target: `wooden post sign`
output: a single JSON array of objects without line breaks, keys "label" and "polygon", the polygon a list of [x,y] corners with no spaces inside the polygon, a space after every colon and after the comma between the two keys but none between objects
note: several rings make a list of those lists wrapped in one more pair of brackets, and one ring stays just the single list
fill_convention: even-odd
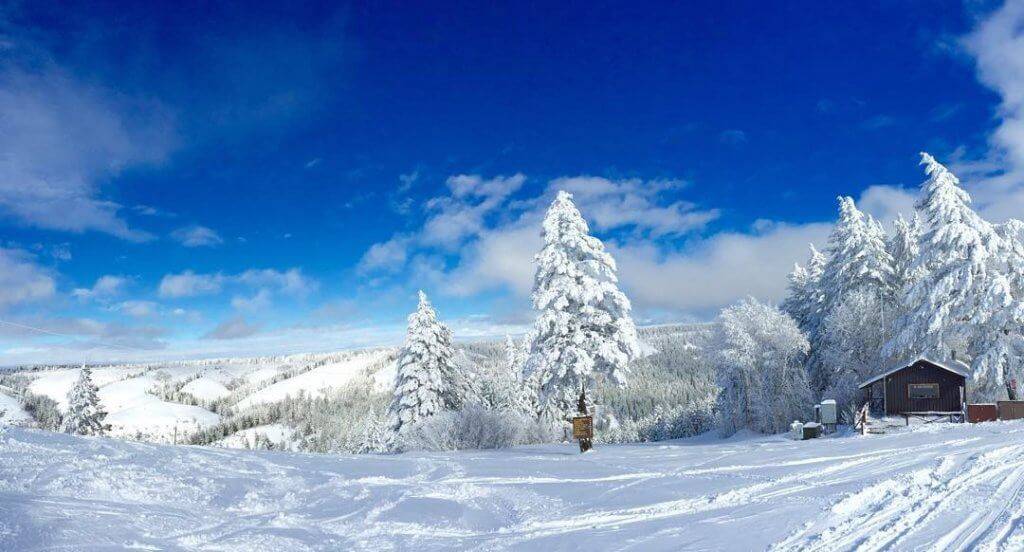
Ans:
[{"label": "wooden post sign", "polygon": [[584,439],[589,440],[593,438],[593,417],[588,415],[589,416],[577,416],[572,418],[573,436],[576,439]]}]

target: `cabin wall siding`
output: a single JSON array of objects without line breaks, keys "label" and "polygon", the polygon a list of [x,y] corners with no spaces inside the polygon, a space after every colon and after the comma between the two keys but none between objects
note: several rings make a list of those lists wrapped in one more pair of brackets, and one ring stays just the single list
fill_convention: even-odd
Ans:
[{"label": "cabin wall siding", "polygon": [[[886,407],[886,414],[900,414],[906,412],[939,411],[958,411],[962,408],[960,391],[961,387],[965,387],[965,378],[924,361],[918,361],[906,368],[892,374],[885,379]],[[910,399],[907,385],[912,383],[939,383],[939,399]]]}]

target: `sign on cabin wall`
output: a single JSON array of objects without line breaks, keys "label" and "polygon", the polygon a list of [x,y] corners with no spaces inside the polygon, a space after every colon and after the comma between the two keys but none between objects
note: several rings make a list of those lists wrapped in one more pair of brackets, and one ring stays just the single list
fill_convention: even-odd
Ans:
[{"label": "sign on cabin wall", "polygon": [[573,431],[573,437],[577,439],[593,439],[593,416],[579,416],[572,419]]}]

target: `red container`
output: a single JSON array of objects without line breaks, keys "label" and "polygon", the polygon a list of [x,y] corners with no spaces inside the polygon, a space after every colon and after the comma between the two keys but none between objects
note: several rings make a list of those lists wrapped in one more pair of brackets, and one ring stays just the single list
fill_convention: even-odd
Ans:
[{"label": "red container", "polygon": [[998,420],[998,410],[996,404],[969,404],[967,407],[967,414],[968,422],[973,423],[992,421]]}]

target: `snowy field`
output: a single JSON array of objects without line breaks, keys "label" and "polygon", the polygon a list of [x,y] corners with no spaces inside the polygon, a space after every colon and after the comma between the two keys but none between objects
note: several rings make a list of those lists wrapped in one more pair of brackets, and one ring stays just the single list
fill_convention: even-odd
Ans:
[{"label": "snowy field", "polygon": [[535,446],[511,450],[371,456],[334,456],[143,444],[99,438],[82,438],[12,427],[0,439],[0,550],[102,549],[221,550],[767,550],[1022,550],[1024,541],[1024,422],[972,425],[930,425],[887,435],[794,442],[778,437],[736,437],[725,441],[712,436],[641,445],[603,446],[581,457],[572,445]]}]

